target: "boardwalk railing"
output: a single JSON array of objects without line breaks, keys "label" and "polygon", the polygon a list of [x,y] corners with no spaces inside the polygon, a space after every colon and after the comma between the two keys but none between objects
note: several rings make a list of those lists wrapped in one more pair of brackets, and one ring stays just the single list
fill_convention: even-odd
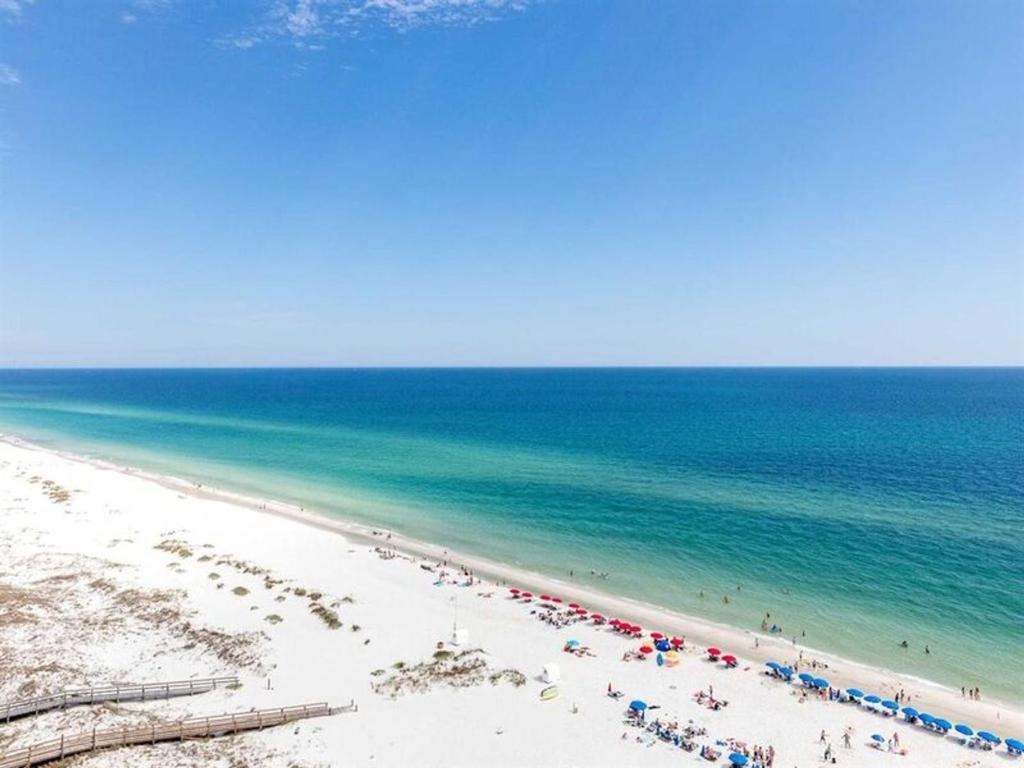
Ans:
[{"label": "boardwalk railing", "polygon": [[8,723],[15,719],[48,711],[76,706],[110,702],[141,701],[193,695],[207,692],[219,687],[238,683],[238,677],[217,677],[182,681],[96,687],[84,689],[71,690],[38,698],[0,704],[0,722]]},{"label": "boardwalk railing", "polygon": [[260,710],[206,717],[198,717],[172,722],[156,723],[151,725],[92,731],[34,744],[28,747],[0,754],[0,768],[27,768],[80,753],[103,749],[189,739],[213,737],[276,726],[302,719],[332,715],[332,711],[326,702],[306,705]]}]

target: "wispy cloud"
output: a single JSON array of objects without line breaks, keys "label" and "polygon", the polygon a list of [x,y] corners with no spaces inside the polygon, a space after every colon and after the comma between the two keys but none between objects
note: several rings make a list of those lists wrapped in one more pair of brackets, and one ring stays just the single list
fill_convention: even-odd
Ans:
[{"label": "wispy cloud", "polygon": [[34,0],[0,0],[0,16],[4,16],[9,19],[14,18],[19,18],[26,7],[33,4]]},{"label": "wispy cloud", "polygon": [[242,32],[222,38],[220,44],[245,50],[267,42],[282,42],[305,48],[321,48],[332,38],[357,35],[365,26],[380,25],[401,32],[424,26],[471,25],[496,19],[509,12],[523,9],[534,0],[274,0],[260,21]]},{"label": "wispy cloud", "polygon": [[122,11],[120,18],[123,23],[128,24],[133,24],[144,14],[150,14],[166,10],[174,4],[175,0],[131,0],[126,9]]},{"label": "wispy cloud", "polygon": [[0,64],[0,86],[16,86],[21,84],[22,80],[19,72],[12,66],[5,64]]}]

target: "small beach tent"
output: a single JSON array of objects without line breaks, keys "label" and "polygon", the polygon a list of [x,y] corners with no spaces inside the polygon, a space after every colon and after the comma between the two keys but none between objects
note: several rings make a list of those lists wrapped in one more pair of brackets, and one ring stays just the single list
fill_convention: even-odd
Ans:
[{"label": "small beach tent", "polygon": [[966,725],[962,724],[956,724],[954,727],[957,732],[965,736],[970,736],[974,735],[973,729]]},{"label": "small beach tent", "polygon": [[665,661],[667,666],[672,667],[676,666],[679,662],[680,657],[677,651],[668,651],[665,655]]},{"label": "small beach tent", "polygon": [[748,763],[748,758],[744,755],[740,753],[734,752],[729,755],[729,760],[732,765],[737,766],[744,766]]},{"label": "small beach tent", "polygon": [[543,665],[542,672],[543,683],[552,684],[557,683],[561,680],[560,670],[557,664],[551,663]]},{"label": "small beach tent", "polygon": [[987,742],[993,744],[998,744],[1002,741],[998,736],[986,731],[982,731],[977,733],[978,737]]},{"label": "small beach tent", "polygon": [[469,634],[467,629],[463,628],[453,628],[452,639],[451,641],[454,646],[462,646],[467,644],[469,640]]}]

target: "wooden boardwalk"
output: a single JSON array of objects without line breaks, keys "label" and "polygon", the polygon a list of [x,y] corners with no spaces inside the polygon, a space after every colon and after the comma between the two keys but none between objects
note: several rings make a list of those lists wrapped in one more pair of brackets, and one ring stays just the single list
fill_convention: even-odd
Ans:
[{"label": "wooden boardwalk", "polygon": [[59,738],[0,754],[0,768],[28,768],[70,756],[96,750],[183,740],[222,736],[249,730],[259,730],[307,718],[327,716],[333,713],[327,703],[312,704],[206,717],[197,717],[171,722],[156,723],[151,725],[99,730]]},{"label": "wooden boardwalk", "polygon": [[8,723],[12,720],[57,709],[108,702],[141,701],[193,695],[207,692],[216,688],[238,683],[238,677],[218,677],[182,681],[97,687],[67,691],[38,698],[0,704],[0,722]]}]

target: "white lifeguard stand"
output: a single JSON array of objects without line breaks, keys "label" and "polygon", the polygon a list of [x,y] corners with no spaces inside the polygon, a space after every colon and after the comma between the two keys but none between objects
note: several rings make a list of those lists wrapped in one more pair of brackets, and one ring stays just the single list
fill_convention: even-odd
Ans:
[{"label": "white lifeguard stand", "polygon": [[544,682],[548,684],[558,683],[561,679],[560,669],[557,664],[551,663],[543,665],[542,677]]}]

